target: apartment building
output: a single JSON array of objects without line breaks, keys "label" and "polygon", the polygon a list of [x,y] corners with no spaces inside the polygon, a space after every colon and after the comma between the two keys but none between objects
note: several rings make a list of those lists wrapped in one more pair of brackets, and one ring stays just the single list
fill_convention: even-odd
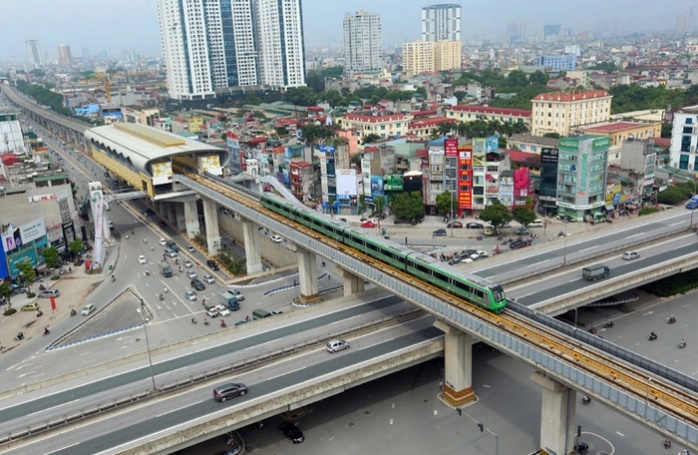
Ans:
[{"label": "apartment building", "polygon": [[353,13],[346,13],[343,21],[345,65],[345,73],[348,74],[379,71],[382,69],[381,52],[381,26],[380,17],[377,13],[373,13],[364,11],[360,11]]},{"label": "apartment building", "polygon": [[238,0],[234,2],[222,0],[197,1],[158,0],[157,4],[162,48],[167,67],[167,81],[170,98],[185,101],[212,99],[234,87],[256,86],[263,84],[273,88],[285,88],[305,85],[303,33],[300,0],[289,0],[282,2],[270,0]]},{"label": "apartment building", "polygon": [[456,105],[445,109],[446,117],[455,119],[460,122],[471,122],[479,119],[490,122],[494,121],[514,123],[520,122],[526,125],[530,130],[531,124],[531,111],[522,109],[506,108],[500,108],[485,106]]},{"label": "apartment building", "polygon": [[555,92],[541,94],[532,99],[531,131],[534,136],[541,136],[547,133],[556,133],[562,136],[568,136],[575,132],[578,127],[606,122],[610,120],[612,95],[604,90],[574,90],[567,92]]},{"label": "apartment building", "polygon": [[461,42],[461,6],[457,4],[436,4],[422,8],[422,40],[427,41],[438,41],[444,39],[454,41]]},{"label": "apartment building", "polygon": [[698,144],[698,110],[692,109],[686,109],[682,111],[674,113],[670,152],[671,165],[679,169],[692,172],[698,172],[698,160],[696,151]]},{"label": "apartment building", "polygon": [[410,122],[413,118],[406,114],[375,111],[370,111],[359,113],[348,113],[343,117],[337,118],[335,122],[340,125],[343,129],[354,129],[361,141],[369,134],[375,134],[382,138],[399,137],[407,134]]}]

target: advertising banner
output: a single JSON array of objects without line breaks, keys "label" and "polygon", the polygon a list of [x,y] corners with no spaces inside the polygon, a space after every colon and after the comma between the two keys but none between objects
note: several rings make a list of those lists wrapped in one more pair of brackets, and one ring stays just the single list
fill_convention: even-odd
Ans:
[{"label": "advertising banner", "polygon": [[458,189],[457,198],[459,211],[468,210],[472,210],[472,192],[473,172],[472,149],[472,145],[462,147],[458,147]]},{"label": "advertising banner", "polygon": [[336,193],[338,197],[348,197],[357,195],[357,186],[356,169],[338,169],[336,176]]},{"label": "advertising banner", "polygon": [[384,196],[384,181],[382,176],[371,176],[371,197],[374,198],[378,196]]}]

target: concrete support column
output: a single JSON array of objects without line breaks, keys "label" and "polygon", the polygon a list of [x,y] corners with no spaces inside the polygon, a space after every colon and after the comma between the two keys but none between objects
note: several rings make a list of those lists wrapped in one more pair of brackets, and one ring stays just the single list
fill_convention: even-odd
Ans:
[{"label": "concrete support column", "polygon": [[342,270],[343,280],[343,286],[344,296],[348,296],[364,291],[365,287],[365,283],[364,279],[346,270]]},{"label": "concrete support column", "polygon": [[541,421],[540,447],[551,453],[565,454],[573,451],[575,426],[574,421],[576,409],[576,392],[564,385],[546,376],[540,372],[533,373],[532,379],[543,386]]},{"label": "concrete support column", "polygon": [[467,404],[475,402],[477,398],[472,388],[472,348],[473,340],[471,336],[464,332],[437,319],[434,325],[445,333],[445,374],[443,391],[440,397],[445,403],[453,407],[462,407]]},{"label": "concrete support column", "polygon": [[184,218],[185,220],[184,209],[184,203],[178,203],[173,204],[174,208],[175,218],[175,226],[178,231],[185,231],[185,225]]},{"label": "concrete support column", "polygon": [[221,246],[221,240],[219,228],[217,205],[214,201],[207,199],[203,199],[204,216],[206,227],[206,231],[207,247],[209,255],[214,256],[218,255],[219,250]]},{"label": "concrete support column", "polygon": [[245,248],[246,264],[246,269],[248,274],[257,273],[263,271],[263,266],[261,258],[261,253],[259,249],[259,236],[257,226],[252,222],[243,218],[242,220],[243,238]]},{"label": "concrete support column", "polygon": [[174,225],[176,226],[177,212],[177,208],[178,204],[174,202],[166,202],[165,207],[167,211],[167,219],[169,224]]},{"label": "concrete support column", "polygon": [[186,233],[188,237],[193,238],[202,231],[201,230],[198,215],[197,206],[197,202],[196,198],[183,202],[184,208],[184,221]]},{"label": "concrete support column", "polygon": [[297,252],[300,289],[300,294],[299,301],[306,304],[317,303],[321,301],[319,294],[319,290],[316,258],[315,254],[302,248],[297,246]]}]

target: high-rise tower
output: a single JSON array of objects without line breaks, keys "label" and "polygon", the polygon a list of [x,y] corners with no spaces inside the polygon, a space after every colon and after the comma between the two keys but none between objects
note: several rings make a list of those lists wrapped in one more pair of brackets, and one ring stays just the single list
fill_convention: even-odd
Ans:
[{"label": "high-rise tower", "polygon": [[303,37],[300,0],[286,0],[282,2],[267,0],[173,0],[158,0],[158,12],[162,47],[167,67],[167,77],[170,97],[179,100],[198,100],[214,98],[217,93],[226,92],[228,88],[265,85],[275,88],[285,88],[305,85]]},{"label": "high-rise tower", "polygon": [[382,69],[381,56],[381,27],[380,16],[376,13],[361,11],[353,13],[345,13],[343,25],[344,35],[345,73],[378,71]]},{"label": "high-rise tower", "polygon": [[71,49],[69,45],[65,44],[60,44],[62,45],[58,45],[58,65],[65,68],[72,66],[72,58]]},{"label": "high-rise tower", "polygon": [[35,40],[27,40],[26,43],[27,52],[30,66],[36,68],[43,67],[44,65],[43,55],[42,55],[39,41]]},{"label": "high-rise tower", "polygon": [[436,4],[422,8],[422,40],[427,41],[438,41],[443,39],[461,42],[461,6],[457,4]]}]

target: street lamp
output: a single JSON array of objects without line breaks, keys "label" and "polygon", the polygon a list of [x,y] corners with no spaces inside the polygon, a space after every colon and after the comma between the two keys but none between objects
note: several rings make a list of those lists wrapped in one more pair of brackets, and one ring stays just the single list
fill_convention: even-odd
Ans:
[{"label": "street lamp", "polygon": [[[143,300],[141,298],[140,302],[142,307],[136,310],[143,320],[143,324],[145,335],[149,365],[150,372],[153,392],[157,391],[156,390],[156,386],[154,373],[151,353],[147,328],[147,325],[150,320],[150,318],[143,313],[145,313]],[[143,311],[140,309],[143,308]]]},{"label": "street lamp", "polygon": [[566,266],[566,241],[567,235],[566,228],[567,222],[565,218],[563,218],[563,267]]}]

